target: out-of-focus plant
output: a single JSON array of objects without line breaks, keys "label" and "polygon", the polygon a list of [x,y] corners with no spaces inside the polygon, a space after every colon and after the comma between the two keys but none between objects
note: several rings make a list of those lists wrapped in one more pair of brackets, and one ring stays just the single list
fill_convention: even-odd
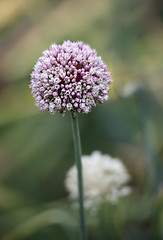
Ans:
[{"label": "out-of-focus plant", "polygon": [[[120,198],[127,195],[131,193],[131,188],[125,185],[130,181],[130,176],[127,170],[121,161],[117,158],[113,158],[106,154],[102,155],[99,151],[95,151],[89,156],[82,156],[83,177],[84,185],[84,190],[85,206],[87,209],[91,209],[91,211],[96,211],[103,202],[111,202],[112,204],[116,204]],[[69,197],[71,201],[75,201],[78,199],[77,182],[77,171],[76,166],[72,166],[67,173],[65,181],[65,187],[69,193]]]}]

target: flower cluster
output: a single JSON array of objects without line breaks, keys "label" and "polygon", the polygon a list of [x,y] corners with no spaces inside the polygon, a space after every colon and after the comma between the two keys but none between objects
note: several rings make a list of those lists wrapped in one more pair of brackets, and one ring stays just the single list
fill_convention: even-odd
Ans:
[{"label": "flower cluster", "polygon": [[[119,159],[110,157],[109,155],[102,155],[99,151],[95,151],[89,156],[83,156],[82,159],[83,174],[84,188],[84,193],[85,207],[90,208],[94,207],[95,208],[99,206],[101,202],[108,201],[114,203],[116,203],[120,197],[124,196],[129,194],[131,190],[130,187],[126,186],[126,183],[130,180],[130,176],[127,170],[123,164]],[[76,166],[73,166],[67,173],[65,181],[65,186],[68,191],[70,195],[69,196],[71,200],[78,200],[77,175],[77,171]]]},{"label": "flower cluster", "polygon": [[30,87],[36,100],[36,104],[40,109],[42,111],[48,111],[51,113],[61,112],[64,116],[67,111],[76,115],[77,112],[88,113],[90,112],[92,107],[96,105],[97,102],[102,103],[108,99],[109,85],[111,82],[110,73],[100,57],[98,57],[95,50],[93,50],[87,45],[81,42],[74,42],[66,41],[61,45],[52,44],[49,50],[44,51],[42,56],[38,60],[34,67],[34,70],[31,74],[31,82]]}]

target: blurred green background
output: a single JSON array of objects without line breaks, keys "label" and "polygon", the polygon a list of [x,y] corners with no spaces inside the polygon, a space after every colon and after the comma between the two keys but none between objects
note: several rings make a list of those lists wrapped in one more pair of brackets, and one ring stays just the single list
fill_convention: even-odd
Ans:
[{"label": "blurred green background", "polygon": [[108,240],[112,239],[129,240],[159,240],[163,239],[163,107],[163,87],[162,83],[163,69],[163,6],[161,0],[66,0],[0,0],[0,142],[0,240],[13,240],[17,239],[26,240],[58,239],[63,240],[78,239],[77,211],[71,207],[70,203],[67,199],[68,194],[63,186],[66,172],[74,163],[73,146],[70,116],[64,117],[47,113],[40,113],[34,104],[34,100],[29,90],[30,77],[29,75],[36,61],[43,51],[53,43],[61,44],[65,40],[75,41],[80,40],[95,48],[113,74],[113,83],[111,87],[110,98],[108,102],[94,108],[91,114],[84,116],[80,116],[80,125],[83,154],[89,154],[96,149],[115,157],[119,157],[124,163],[132,176],[131,186],[133,190],[130,196],[121,200],[116,206],[104,203],[95,217],[87,213],[89,240]]}]

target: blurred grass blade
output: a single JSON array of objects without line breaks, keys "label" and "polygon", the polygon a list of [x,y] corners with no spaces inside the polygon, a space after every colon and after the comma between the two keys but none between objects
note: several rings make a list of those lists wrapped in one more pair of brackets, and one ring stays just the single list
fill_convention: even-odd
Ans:
[{"label": "blurred grass blade", "polygon": [[72,228],[76,227],[77,222],[75,218],[67,212],[66,212],[65,208],[64,210],[58,209],[51,209],[42,212],[23,223],[19,225],[12,231],[8,234],[3,237],[2,239],[5,240],[12,240],[20,238],[26,236],[24,237],[31,235],[37,231],[41,230],[49,225],[58,224],[62,225],[66,227]]}]

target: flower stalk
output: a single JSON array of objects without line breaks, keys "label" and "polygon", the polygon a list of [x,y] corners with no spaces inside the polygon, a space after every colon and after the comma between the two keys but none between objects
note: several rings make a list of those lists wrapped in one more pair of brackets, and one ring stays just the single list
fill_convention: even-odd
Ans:
[{"label": "flower stalk", "polygon": [[78,121],[78,117],[72,114],[71,117],[72,121],[73,139],[74,143],[75,159],[77,168],[78,186],[78,191],[79,209],[80,227],[80,238],[81,240],[85,240],[87,239],[86,226],[85,221],[84,206],[83,189],[82,169],[81,158],[81,148],[80,137]]}]

